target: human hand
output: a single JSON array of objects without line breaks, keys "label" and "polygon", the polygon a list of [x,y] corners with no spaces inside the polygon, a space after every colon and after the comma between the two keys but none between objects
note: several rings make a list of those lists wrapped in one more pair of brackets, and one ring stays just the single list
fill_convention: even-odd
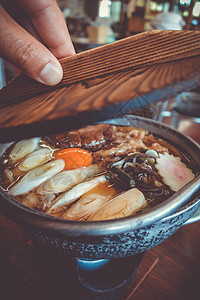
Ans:
[{"label": "human hand", "polygon": [[[32,1],[28,0],[7,0],[0,3],[6,2],[0,8],[0,56],[9,61],[29,76],[38,81],[47,85],[54,85],[60,82],[63,76],[62,67],[57,59],[76,54],[72,44],[64,18],[55,0],[36,0]],[[16,18],[18,22],[15,21]]]}]

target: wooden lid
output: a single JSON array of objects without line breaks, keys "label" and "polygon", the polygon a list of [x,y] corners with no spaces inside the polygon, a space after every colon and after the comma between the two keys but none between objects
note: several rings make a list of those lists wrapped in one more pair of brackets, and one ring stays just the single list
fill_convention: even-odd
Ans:
[{"label": "wooden lid", "polygon": [[119,116],[130,112],[135,108],[142,107],[159,100],[164,100],[170,97],[195,87],[199,84],[200,74],[200,32],[194,31],[160,31],[156,30],[139,34],[116,42],[83,52],[74,56],[61,60],[64,72],[64,77],[60,84],[54,87],[45,86],[36,82],[22,73],[0,91],[0,143],[32,136],[39,136],[52,133],[56,133],[83,126],[98,121]]}]

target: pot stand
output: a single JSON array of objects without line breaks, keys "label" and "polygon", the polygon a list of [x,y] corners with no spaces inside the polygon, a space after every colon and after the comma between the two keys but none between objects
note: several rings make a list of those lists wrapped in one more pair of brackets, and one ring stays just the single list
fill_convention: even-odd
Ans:
[{"label": "pot stand", "polygon": [[59,299],[90,300],[120,300],[128,291],[133,282],[134,278],[143,258],[145,253],[138,254],[127,257],[116,259],[102,259],[94,260],[75,258],[74,257],[59,253],[52,249],[46,248],[36,241],[33,240],[34,247],[39,267],[47,285],[47,288],[51,295],[52,299],[61,298]]}]

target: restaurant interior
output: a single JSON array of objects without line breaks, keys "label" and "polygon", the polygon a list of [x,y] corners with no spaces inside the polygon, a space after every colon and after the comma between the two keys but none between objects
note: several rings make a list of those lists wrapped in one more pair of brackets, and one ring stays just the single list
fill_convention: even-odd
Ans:
[{"label": "restaurant interior", "polygon": [[179,30],[183,29],[188,30],[200,30],[200,2],[193,0],[170,0],[172,1],[159,0],[155,1],[147,0],[66,0],[58,1],[63,13],[66,18],[71,37],[78,52],[79,51],[89,49],[98,45],[107,43],[152,29]]}]

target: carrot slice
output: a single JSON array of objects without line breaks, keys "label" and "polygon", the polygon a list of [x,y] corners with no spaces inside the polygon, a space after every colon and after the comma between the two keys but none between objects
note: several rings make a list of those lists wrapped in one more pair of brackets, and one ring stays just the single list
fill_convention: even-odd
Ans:
[{"label": "carrot slice", "polygon": [[68,149],[63,149],[55,152],[54,154],[54,158],[57,159],[63,159],[65,162],[65,168],[66,170],[70,170],[78,168],[85,166],[88,166],[92,164],[92,155],[86,150],[79,148],[66,148]]}]

